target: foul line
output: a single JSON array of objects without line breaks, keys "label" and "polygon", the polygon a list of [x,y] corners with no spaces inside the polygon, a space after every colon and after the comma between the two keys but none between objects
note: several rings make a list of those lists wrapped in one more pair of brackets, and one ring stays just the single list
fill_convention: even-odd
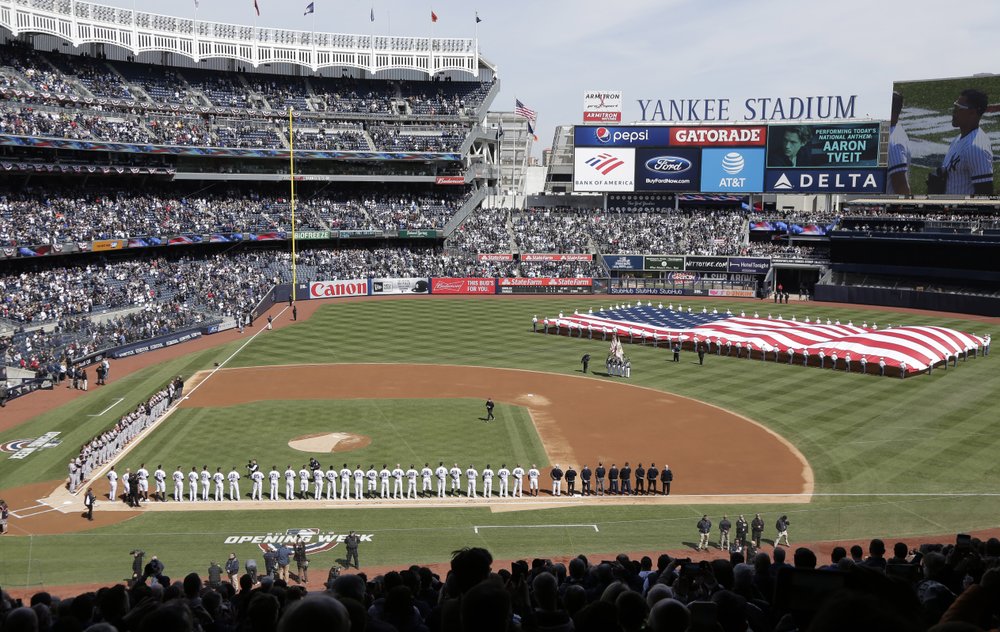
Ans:
[{"label": "foul line", "polygon": [[103,415],[109,411],[124,400],[124,398],[119,398],[115,401],[105,409],[99,413],[87,415],[89,417],[98,417]]},{"label": "foul line", "polygon": [[475,533],[478,534],[480,529],[497,528],[556,528],[579,527],[593,528],[595,532],[599,532],[599,527],[595,524],[545,524],[541,525],[479,525],[473,527]]},{"label": "foul line", "polygon": [[[87,480],[83,481],[73,496],[77,495],[86,488],[102,478],[111,467],[119,462],[137,446],[171,415],[178,409],[181,402],[177,402],[167,410],[157,419],[152,422],[118,453],[111,459],[95,470]],[[228,357],[211,370],[207,376],[192,388],[181,400],[186,400],[203,384],[238,354],[258,336],[268,330],[264,327],[257,331]],[[287,309],[286,305],[276,316],[281,316]]]}]

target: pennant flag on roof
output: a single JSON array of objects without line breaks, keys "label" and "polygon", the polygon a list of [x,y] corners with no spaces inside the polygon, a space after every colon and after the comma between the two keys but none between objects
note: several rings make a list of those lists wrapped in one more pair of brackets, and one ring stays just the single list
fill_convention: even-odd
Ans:
[{"label": "pennant flag on roof", "polygon": [[257,0],[254,0],[253,5],[255,11],[257,16],[259,17],[260,15],[260,11],[259,6]]},{"label": "pennant flag on roof", "polygon": [[436,13],[432,10],[431,13],[431,18],[432,22],[436,23],[438,21],[438,17]]},{"label": "pennant flag on roof", "polygon": [[304,14],[305,15],[311,14],[315,12],[314,2],[310,2],[306,7]]},{"label": "pennant flag on roof", "polygon": [[478,11],[476,11],[475,16],[475,20],[476,24],[478,24],[482,22],[482,20],[478,14]]}]

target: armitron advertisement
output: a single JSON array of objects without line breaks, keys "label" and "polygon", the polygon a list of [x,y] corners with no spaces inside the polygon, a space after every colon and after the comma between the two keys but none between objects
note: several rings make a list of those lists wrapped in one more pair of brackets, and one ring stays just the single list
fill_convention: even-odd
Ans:
[{"label": "armitron advertisement", "polygon": [[584,93],[583,112],[583,122],[617,123],[622,121],[622,103],[623,95],[621,91],[590,90]]}]

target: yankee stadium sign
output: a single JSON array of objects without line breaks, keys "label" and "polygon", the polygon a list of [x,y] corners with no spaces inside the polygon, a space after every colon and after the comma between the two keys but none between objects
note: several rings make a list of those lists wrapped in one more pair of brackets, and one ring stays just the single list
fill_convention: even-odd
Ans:
[{"label": "yankee stadium sign", "polygon": [[637,99],[642,122],[686,122],[773,121],[850,119],[856,117],[856,95],[822,95],[824,96],[751,97],[742,99],[724,98],[692,99]]}]

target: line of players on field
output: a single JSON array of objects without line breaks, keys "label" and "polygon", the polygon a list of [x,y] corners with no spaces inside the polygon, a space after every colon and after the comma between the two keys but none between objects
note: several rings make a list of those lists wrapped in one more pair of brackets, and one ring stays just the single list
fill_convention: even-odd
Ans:
[{"label": "line of players on field", "polygon": [[[392,470],[386,463],[378,470],[373,464],[366,470],[359,464],[352,470],[346,462],[340,470],[331,465],[325,470],[314,457],[297,471],[289,465],[282,473],[275,465],[266,474],[253,459],[245,466],[251,483],[251,500],[263,500],[265,479],[268,483],[268,500],[292,499],[338,500],[377,498],[387,499],[458,496],[476,497],[492,498],[496,481],[498,497],[521,497],[527,476],[530,496],[538,496],[540,472],[534,463],[527,471],[518,463],[512,470],[503,464],[495,472],[488,463],[481,472],[472,464],[464,470],[456,463],[450,468],[441,463],[434,469],[427,463],[418,471],[413,463],[405,471],[398,462]],[[614,463],[609,470],[601,462],[593,472],[586,464],[579,473],[570,465],[564,472],[557,463],[550,472],[553,495],[561,495],[564,478],[569,495],[576,494],[575,482],[579,476],[582,494],[656,494],[657,479],[662,483],[662,494],[668,494],[673,477],[669,465],[658,471],[654,464],[644,470],[641,464],[635,469],[635,489],[631,485],[633,472],[627,463],[619,469]],[[241,500],[240,482],[243,477],[235,466],[226,474],[218,466],[213,474],[206,464],[200,471],[194,466],[187,474],[179,465],[171,476],[174,501],[222,501],[227,499],[226,488],[228,482],[228,500]],[[149,473],[143,463],[136,472],[127,471],[121,477],[125,500],[132,506],[149,500]],[[167,474],[160,465],[151,475],[154,482],[153,500],[167,500]],[[111,500],[116,497],[119,478],[113,466],[108,473]],[[593,478],[597,488],[590,487]],[[284,482],[283,496],[281,486],[282,478]]]}]

